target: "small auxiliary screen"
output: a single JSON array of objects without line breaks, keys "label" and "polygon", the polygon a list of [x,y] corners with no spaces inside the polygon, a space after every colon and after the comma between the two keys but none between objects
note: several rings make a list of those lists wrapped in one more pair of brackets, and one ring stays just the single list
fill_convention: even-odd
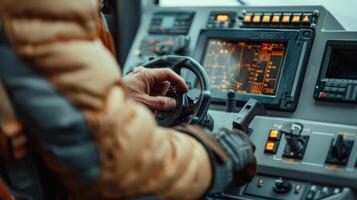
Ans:
[{"label": "small auxiliary screen", "polygon": [[330,40],[326,42],[326,47],[324,52],[324,56],[322,60],[321,65],[319,76],[315,87],[314,98],[317,100],[325,101],[342,102],[357,103],[357,41],[347,40]]},{"label": "small auxiliary screen", "polygon": [[357,46],[353,47],[355,48],[346,49],[338,48],[332,48],[331,56],[328,67],[326,75],[326,78],[337,79],[344,79],[357,80]]},{"label": "small auxiliary screen", "polygon": [[205,52],[203,55],[202,63],[205,68],[206,69],[211,81],[211,86],[213,90],[218,90],[224,92],[229,90],[233,90],[240,93],[274,96],[276,93],[279,82],[279,79],[287,47],[287,42],[253,41],[241,41],[222,39],[217,39],[211,38],[207,40],[207,44]]}]

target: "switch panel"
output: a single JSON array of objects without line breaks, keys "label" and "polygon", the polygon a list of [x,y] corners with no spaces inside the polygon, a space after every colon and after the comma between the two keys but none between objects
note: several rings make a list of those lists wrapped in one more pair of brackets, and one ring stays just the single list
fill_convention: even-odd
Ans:
[{"label": "switch panel", "polygon": [[[318,181],[336,186],[347,186],[357,188],[357,145],[351,145],[357,140],[357,127],[349,126],[343,127],[338,125],[300,120],[288,119],[264,116],[257,116],[250,125],[253,130],[250,137],[256,146],[256,154],[258,161],[258,172],[263,173],[267,173],[276,176],[286,176],[292,178],[296,177],[296,173],[300,177],[311,182]],[[336,163],[335,156],[333,160],[327,159],[330,155],[336,155],[342,158],[341,164]],[[299,127],[300,123],[303,127],[292,130],[291,126]],[[330,153],[333,145],[336,153]],[[291,154],[291,150],[299,152]],[[290,138],[285,135],[290,132]],[[277,135],[276,129],[281,133]],[[281,139],[275,141],[276,137]],[[289,144],[288,139],[292,139]],[[295,144],[296,140],[299,145]]]}]

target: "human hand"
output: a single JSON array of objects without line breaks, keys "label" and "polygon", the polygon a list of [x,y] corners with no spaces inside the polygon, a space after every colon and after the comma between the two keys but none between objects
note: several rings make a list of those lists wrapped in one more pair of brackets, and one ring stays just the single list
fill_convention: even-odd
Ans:
[{"label": "human hand", "polygon": [[170,69],[166,68],[148,69],[142,67],[138,67],[131,73],[127,75],[122,79],[129,91],[129,97],[137,101],[142,103],[154,111],[170,111],[176,108],[176,103],[175,99],[169,97],[165,97],[171,83],[175,84],[178,90],[182,92],[187,92],[188,88],[186,84],[184,79]]}]

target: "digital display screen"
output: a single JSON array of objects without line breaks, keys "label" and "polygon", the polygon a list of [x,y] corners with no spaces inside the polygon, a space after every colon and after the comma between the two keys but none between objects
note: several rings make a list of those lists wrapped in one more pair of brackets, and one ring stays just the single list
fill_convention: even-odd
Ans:
[{"label": "digital display screen", "polygon": [[356,49],[333,49],[332,51],[326,76],[326,78],[341,79],[350,79],[357,80],[357,46]]},{"label": "digital display screen", "polygon": [[280,42],[260,41],[237,41],[218,39],[209,39],[207,44],[206,51],[203,57],[202,63],[206,70],[210,78],[212,89],[223,91],[233,90],[237,92],[242,93],[274,96],[276,92],[279,81],[280,73],[284,60],[287,47],[287,43]]}]

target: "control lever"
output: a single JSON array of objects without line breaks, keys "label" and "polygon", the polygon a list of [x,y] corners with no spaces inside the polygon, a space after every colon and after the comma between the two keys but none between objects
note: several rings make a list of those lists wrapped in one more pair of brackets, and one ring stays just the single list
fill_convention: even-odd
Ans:
[{"label": "control lever", "polygon": [[337,135],[337,136],[332,148],[333,148],[333,151],[337,158],[338,157],[339,159],[343,159],[346,155],[347,151],[347,145],[344,141],[344,138],[342,134],[341,134]]},{"label": "control lever", "polygon": [[302,159],[304,155],[309,137],[310,136],[301,136],[304,127],[301,123],[293,122],[287,122],[283,124],[283,125],[280,129],[281,134],[284,134],[286,139],[287,143],[286,147],[285,147],[283,156],[286,157],[298,159]]},{"label": "control lever", "polygon": [[334,140],[333,140],[330,148],[329,153],[327,157],[326,162],[331,164],[346,165],[349,157],[349,155],[352,149],[353,143],[353,141],[349,140],[345,140],[343,135],[342,134],[338,134]]},{"label": "control lever", "polygon": [[233,129],[238,129],[248,133],[250,132],[249,127],[250,124],[254,117],[258,115],[266,115],[267,113],[263,105],[258,101],[253,99],[249,99],[248,101],[243,107],[238,114],[237,118],[233,121]]},{"label": "control lever", "polygon": [[226,108],[227,112],[236,112],[236,104],[237,102],[235,98],[235,91],[233,90],[229,90],[227,94],[227,99]]},{"label": "control lever", "polygon": [[176,37],[174,41],[173,47],[173,51],[174,53],[179,55],[183,55],[187,49],[190,42],[190,37],[185,35],[180,35]]},{"label": "control lever", "polygon": [[299,123],[285,123],[280,131],[285,134],[285,138],[289,146],[290,150],[296,153],[300,152],[303,149],[304,145],[301,141],[299,141],[301,133],[303,129],[303,125]]}]

